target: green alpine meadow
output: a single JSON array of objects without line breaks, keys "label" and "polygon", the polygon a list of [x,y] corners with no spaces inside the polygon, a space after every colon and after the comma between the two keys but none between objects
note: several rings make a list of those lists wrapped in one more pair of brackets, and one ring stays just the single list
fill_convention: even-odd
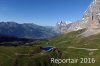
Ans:
[{"label": "green alpine meadow", "polygon": [[[48,39],[48,41],[44,40],[40,41],[39,40],[32,42],[31,46],[26,45],[16,46],[0,46],[0,65],[3,66],[67,66],[65,65],[70,66],[90,66],[88,65],[93,66],[99,66],[100,62],[100,42],[99,44],[100,38],[100,34],[94,35],[87,37],[79,36],[83,30],[78,30],[80,31],[75,31],[68,33],[60,35],[59,36]],[[51,58],[53,58],[57,59],[57,58],[61,59],[65,59],[72,58],[72,59],[76,58],[78,59],[82,58],[86,58],[89,60],[87,61],[83,61],[83,63],[79,63],[82,61],[80,60],[76,63],[59,63],[61,64],[55,63],[51,63]],[[52,49],[54,50],[47,52],[49,51],[45,51],[41,50],[41,47],[45,47],[46,46],[52,46],[56,47],[56,49]],[[94,58],[94,61],[91,59]],[[90,61],[89,59],[90,57]]]}]

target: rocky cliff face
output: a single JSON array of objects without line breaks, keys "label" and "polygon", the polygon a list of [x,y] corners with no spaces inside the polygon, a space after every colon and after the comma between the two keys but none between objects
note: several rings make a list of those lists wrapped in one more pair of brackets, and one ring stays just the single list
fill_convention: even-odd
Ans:
[{"label": "rocky cliff face", "polygon": [[[66,28],[64,32],[63,30],[63,33],[67,32],[76,31],[82,29],[84,29],[85,27],[86,31],[84,31],[81,35],[85,36],[89,36],[95,34],[100,33],[100,0],[93,0],[93,1],[87,9],[84,14],[82,18],[78,21],[68,24],[65,24],[67,25],[63,27]],[[61,29],[61,28],[60,27],[60,29]]]},{"label": "rocky cliff face", "polygon": [[82,34],[82,35],[87,36],[100,33],[100,0],[93,0],[93,1],[88,8],[83,16],[83,22],[86,22],[86,26],[87,30],[83,33]]}]

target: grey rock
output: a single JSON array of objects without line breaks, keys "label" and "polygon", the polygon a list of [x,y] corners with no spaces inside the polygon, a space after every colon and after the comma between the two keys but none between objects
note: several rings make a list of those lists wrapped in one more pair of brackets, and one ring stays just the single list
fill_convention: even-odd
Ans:
[{"label": "grey rock", "polygon": [[[73,22],[69,24],[65,24],[64,26],[60,25],[55,25],[58,26],[59,30],[58,29],[59,33],[61,31],[63,33],[67,33],[72,31],[76,31],[82,29],[87,29],[81,34],[79,35],[87,36],[85,37],[92,35],[100,33],[100,0],[93,0],[93,1],[89,6],[85,12],[83,16],[79,21]],[[62,31],[62,30],[64,27],[65,29]],[[64,23],[63,22],[63,24],[64,24]]]}]

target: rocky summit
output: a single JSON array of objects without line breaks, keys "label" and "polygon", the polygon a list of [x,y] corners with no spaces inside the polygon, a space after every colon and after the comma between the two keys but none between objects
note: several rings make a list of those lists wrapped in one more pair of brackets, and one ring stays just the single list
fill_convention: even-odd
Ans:
[{"label": "rocky summit", "polygon": [[86,36],[88,36],[100,33],[100,0],[93,0],[92,2],[87,9],[84,14],[82,18],[78,21],[72,23],[66,24],[63,22],[57,23],[56,27],[57,25],[56,29],[59,31],[57,32],[63,33],[67,33],[72,31],[76,31],[82,29],[87,29],[82,33],[81,34],[81,35]]}]

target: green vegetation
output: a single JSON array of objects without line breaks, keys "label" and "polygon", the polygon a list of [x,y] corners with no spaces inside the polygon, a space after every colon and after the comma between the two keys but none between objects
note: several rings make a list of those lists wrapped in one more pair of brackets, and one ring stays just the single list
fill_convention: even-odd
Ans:
[{"label": "green vegetation", "polygon": [[[32,42],[26,45],[19,46],[13,47],[15,46],[0,46],[0,66],[100,66],[100,34],[87,37],[84,37],[79,34],[84,30],[78,30],[80,31],[76,31],[68,33],[55,37],[51,38],[47,41],[38,41],[40,40]],[[59,58],[63,59],[72,58],[72,59],[76,58],[80,59],[81,58],[95,58],[96,63],[78,63],[80,62],[72,64],[71,63],[67,64],[69,63],[56,64],[50,63],[50,59],[53,58],[57,58],[57,57],[59,54]],[[51,45],[57,48],[57,49],[58,50],[54,51],[49,52],[43,51],[39,48],[42,46],[49,46],[47,45]],[[58,54],[57,51],[60,50],[60,53]],[[97,49],[95,50],[89,50],[91,49]]]},{"label": "green vegetation", "polygon": [[[87,37],[84,37],[80,35],[82,31],[83,30],[78,30],[80,31],[76,31],[72,32],[62,35],[59,36],[49,40],[49,42],[58,48],[62,51],[62,59],[71,58],[80,58],[78,59],[83,58],[95,58],[96,62],[94,63],[89,63],[91,64],[87,63],[81,64],[82,63],[72,64],[60,64],[60,66],[99,66],[100,64],[100,34]],[[99,49],[95,51],[91,51],[85,50],[85,49]],[[80,49],[81,48],[86,48],[84,49]]]},{"label": "green vegetation", "polygon": [[36,45],[32,46],[16,46],[18,47],[10,46],[0,46],[0,66],[46,66],[57,65],[55,64],[50,63],[50,59],[53,57],[56,57],[57,54],[56,51],[49,52],[41,51],[40,46],[39,45]]}]

